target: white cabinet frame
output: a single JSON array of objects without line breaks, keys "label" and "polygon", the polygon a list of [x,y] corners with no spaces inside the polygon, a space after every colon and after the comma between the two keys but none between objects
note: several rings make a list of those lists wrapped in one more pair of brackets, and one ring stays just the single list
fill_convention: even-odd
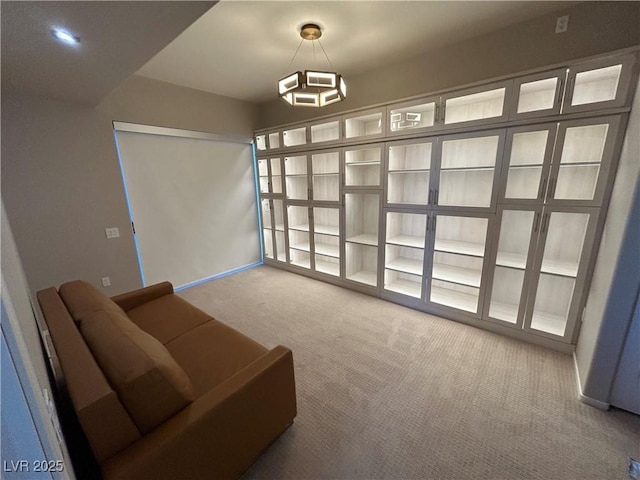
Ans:
[{"label": "white cabinet frame", "polygon": [[[513,93],[509,109],[509,120],[533,118],[559,114],[562,104],[565,89],[567,73],[567,67],[557,69],[517,78],[513,82]],[[532,110],[532,111],[518,113],[521,89],[524,84],[547,80],[548,79],[556,79],[556,83],[552,106],[548,108]]]},{"label": "white cabinet frame", "polygon": [[[612,164],[614,159],[614,154],[621,140],[619,137],[621,117],[617,115],[562,122],[559,125],[553,157],[552,166],[549,175],[549,181],[546,191],[545,203],[549,205],[601,206],[603,202],[605,191],[609,188],[608,181]],[[595,187],[593,198],[589,200],[581,199],[554,199],[556,191],[567,129],[574,127],[580,127],[607,124],[608,128]]]},{"label": "white cabinet frame", "polygon": [[[335,116],[337,117],[328,118],[306,124],[307,128],[307,136],[308,134],[307,142],[310,148],[314,148],[317,146],[322,146],[332,144],[337,144],[342,142],[344,135],[344,125],[342,121],[342,116]],[[337,138],[328,140],[318,140],[314,141],[314,127],[318,127],[336,122],[337,124]]]},{"label": "white cabinet frame", "polygon": [[[343,140],[347,142],[360,140],[381,138],[386,135],[386,107],[380,107],[371,109],[353,112],[342,115],[343,131]],[[355,128],[350,125],[350,122],[353,122],[361,118],[374,117],[379,117],[379,132],[368,134],[364,133],[360,134],[351,134],[351,130]]]},{"label": "white cabinet frame", "polygon": [[[620,107],[630,104],[630,101],[633,94],[632,82],[634,78],[637,78],[638,64],[636,58],[638,54],[630,54],[622,56],[604,58],[575,65],[569,68],[568,81],[562,109],[562,113],[574,113]],[[586,103],[577,105],[572,105],[574,95],[576,87],[576,75],[594,70],[610,67],[616,65],[621,65],[621,70],[614,98],[610,100]]]},{"label": "white cabinet frame", "polygon": [[[473,125],[478,125],[495,123],[507,120],[509,113],[509,108],[513,87],[513,80],[507,80],[505,81],[488,84],[468,89],[447,93],[441,96],[441,101],[439,127],[443,129],[466,127]],[[448,105],[448,101],[452,103],[457,99],[468,96],[481,94],[504,88],[504,94],[500,114],[474,119],[452,122],[446,120],[451,119],[452,115],[451,110],[452,106]]]},{"label": "white cabinet frame", "polygon": [[[439,124],[441,100],[440,95],[436,96],[430,96],[422,98],[390,105],[387,106],[386,115],[387,136],[413,135],[422,133],[426,133],[441,128],[441,125]],[[404,110],[414,106],[416,107],[429,104],[433,104],[433,120],[431,125],[420,127],[414,127],[408,126],[405,128],[393,130],[393,126],[396,122],[401,121],[407,122],[416,121],[415,112],[413,118],[408,114],[405,119],[395,118],[399,114],[393,110]]]},{"label": "white cabinet frame", "polygon": [[[532,332],[538,335],[568,343],[572,342],[576,325],[581,316],[580,311],[583,301],[587,270],[592,256],[600,209],[596,208],[564,207],[559,206],[555,207],[543,207],[542,216],[531,278],[530,279],[524,323],[524,330]],[[555,212],[586,214],[590,216],[585,234],[584,241],[572,296],[567,317],[567,321],[562,338],[551,333],[531,328],[538,285],[540,277],[549,224],[550,215]],[[571,241],[570,237],[567,241]]]},{"label": "white cabinet frame", "polygon": [[[548,185],[557,131],[557,123],[547,123],[511,128],[507,129],[504,150],[501,161],[501,170],[498,184],[496,185],[498,193],[498,204],[504,204],[515,205],[519,204],[528,205],[542,204],[545,200],[547,185]],[[511,164],[511,155],[513,151],[513,141],[515,135],[547,131],[547,137],[541,174],[538,184],[536,198],[524,198],[506,197],[506,193]]]}]

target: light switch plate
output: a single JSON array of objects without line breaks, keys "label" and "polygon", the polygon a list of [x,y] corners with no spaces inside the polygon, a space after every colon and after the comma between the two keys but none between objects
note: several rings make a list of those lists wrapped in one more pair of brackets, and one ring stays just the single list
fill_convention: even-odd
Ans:
[{"label": "light switch plate", "polygon": [[105,228],[106,236],[108,239],[115,238],[119,237],[119,231],[118,227]]},{"label": "light switch plate", "polygon": [[102,286],[105,287],[111,286],[110,278],[108,277],[103,277],[101,278]]},{"label": "light switch plate", "polygon": [[569,17],[570,16],[566,15],[557,18],[555,32],[557,34],[566,32],[568,28]]}]

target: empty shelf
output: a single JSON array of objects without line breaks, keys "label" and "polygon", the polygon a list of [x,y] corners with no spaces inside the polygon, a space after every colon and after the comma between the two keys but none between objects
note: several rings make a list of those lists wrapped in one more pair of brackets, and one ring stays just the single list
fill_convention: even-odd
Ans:
[{"label": "empty shelf", "polygon": [[377,273],[371,271],[363,270],[347,277],[348,280],[373,286],[376,286],[377,282]]},{"label": "empty shelf", "polygon": [[358,162],[348,162],[345,164],[347,167],[356,166],[378,166],[380,165],[380,161],[362,161]]},{"label": "empty shelf", "polygon": [[516,324],[517,320],[518,310],[518,305],[515,305],[496,301],[492,301],[490,307],[489,313],[490,317],[501,320]]},{"label": "empty shelf", "polygon": [[432,278],[473,287],[479,288],[481,280],[481,271],[462,267],[438,263],[433,264]]},{"label": "empty shelf", "polygon": [[531,328],[537,330],[560,336],[564,335],[566,324],[566,319],[562,316],[545,312],[538,311],[534,311],[531,323]]},{"label": "empty shelf", "polygon": [[308,269],[310,268],[310,259],[302,259],[300,260],[293,260],[290,262],[292,266],[293,265],[301,267]]},{"label": "empty shelf", "polygon": [[483,257],[484,253],[485,245],[480,243],[459,241],[449,240],[435,239],[434,250],[451,253],[455,253],[472,256]]},{"label": "empty shelf", "polygon": [[405,235],[397,235],[387,239],[387,243],[403,246],[406,246],[418,248],[424,248],[425,241],[424,237]]},{"label": "empty shelf", "polygon": [[[275,226],[275,230],[280,231],[284,231],[284,224],[276,224]],[[291,229],[295,229],[295,226],[294,228]]]},{"label": "empty shelf", "polygon": [[415,275],[421,276],[423,272],[423,260],[414,259],[403,257],[397,257],[392,260],[386,262],[385,268],[397,271],[408,273]]},{"label": "empty shelf", "polygon": [[445,288],[432,285],[430,299],[432,302],[475,313],[477,310],[478,300],[478,296],[452,290]]},{"label": "empty shelf", "polygon": [[289,228],[291,230],[305,231],[308,232],[309,230],[309,224],[301,224],[297,225],[290,225]]},{"label": "empty shelf", "polygon": [[321,255],[333,257],[338,258],[340,257],[340,249],[338,245],[334,245],[319,243],[315,243],[315,253]]},{"label": "empty shelf", "polygon": [[397,279],[392,282],[385,284],[385,289],[391,291],[405,295],[417,298],[421,298],[421,285],[422,284],[402,279]]},{"label": "empty shelf", "polygon": [[527,259],[526,255],[516,253],[506,252],[498,252],[496,262],[497,265],[505,267],[509,267],[521,269],[525,269]]},{"label": "empty shelf", "polygon": [[308,242],[303,242],[305,243],[291,244],[290,247],[292,249],[299,250],[301,251],[310,252],[310,243]]},{"label": "empty shelf", "polygon": [[335,276],[340,276],[340,267],[339,263],[336,263],[319,260],[316,257],[315,263],[315,267],[316,271],[328,274]]},{"label": "empty shelf", "polygon": [[314,233],[319,234],[323,234],[327,235],[338,236],[339,234],[339,228],[338,226],[326,225],[317,224],[315,225],[314,226]]},{"label": "empty shelf", "polygon": [[579,264],[575,262],[559,260],[560,259],[543,259],[541,270],[544,273],[552,274],[570,277],[575,278],[577,275]]},{"label": "empty shelf", "polygon": [[346,239],[347,242],[356,243],[367,245],[378,246],[378,234],[363,233],[365,234],[360,234]]}]

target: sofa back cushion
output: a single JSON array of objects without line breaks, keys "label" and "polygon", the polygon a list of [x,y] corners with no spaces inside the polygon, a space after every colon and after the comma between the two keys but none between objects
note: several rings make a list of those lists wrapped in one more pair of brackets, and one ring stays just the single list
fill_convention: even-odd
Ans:
[{"label": "sofa back cushion", "polygon": [[193,401],[195,397],[193,388],[190,380],[182,368],[178,365],[165,347],[156,339],[136,326],[125,314],[110,309],[98,311],[84,315],[81,320],[79,329],[102,370],[141,432],[146,433],[163,422]]},{"label": "sofa back cushion", "polygon": [[113,301],[90,283],[84,281],[76,280],[61,285],[59,289],[59,294],[75,322],[80,322],[82,318],[91,313],[98,311],[110,311],[124,314],[124,311]]}]

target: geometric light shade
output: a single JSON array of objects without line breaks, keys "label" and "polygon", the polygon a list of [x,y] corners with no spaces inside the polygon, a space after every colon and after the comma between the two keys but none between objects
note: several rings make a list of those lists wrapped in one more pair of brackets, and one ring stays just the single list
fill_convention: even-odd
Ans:
[{"label": "geometric light shade", "polygon": [[289,104],[293,106],[300,106],[321,107],[342,101],[346,96],[346,84],[342,76],[334,72],[316,71],[306,70],[304,73],[297,71],[278,81],[278,89],[280,97]]}]

